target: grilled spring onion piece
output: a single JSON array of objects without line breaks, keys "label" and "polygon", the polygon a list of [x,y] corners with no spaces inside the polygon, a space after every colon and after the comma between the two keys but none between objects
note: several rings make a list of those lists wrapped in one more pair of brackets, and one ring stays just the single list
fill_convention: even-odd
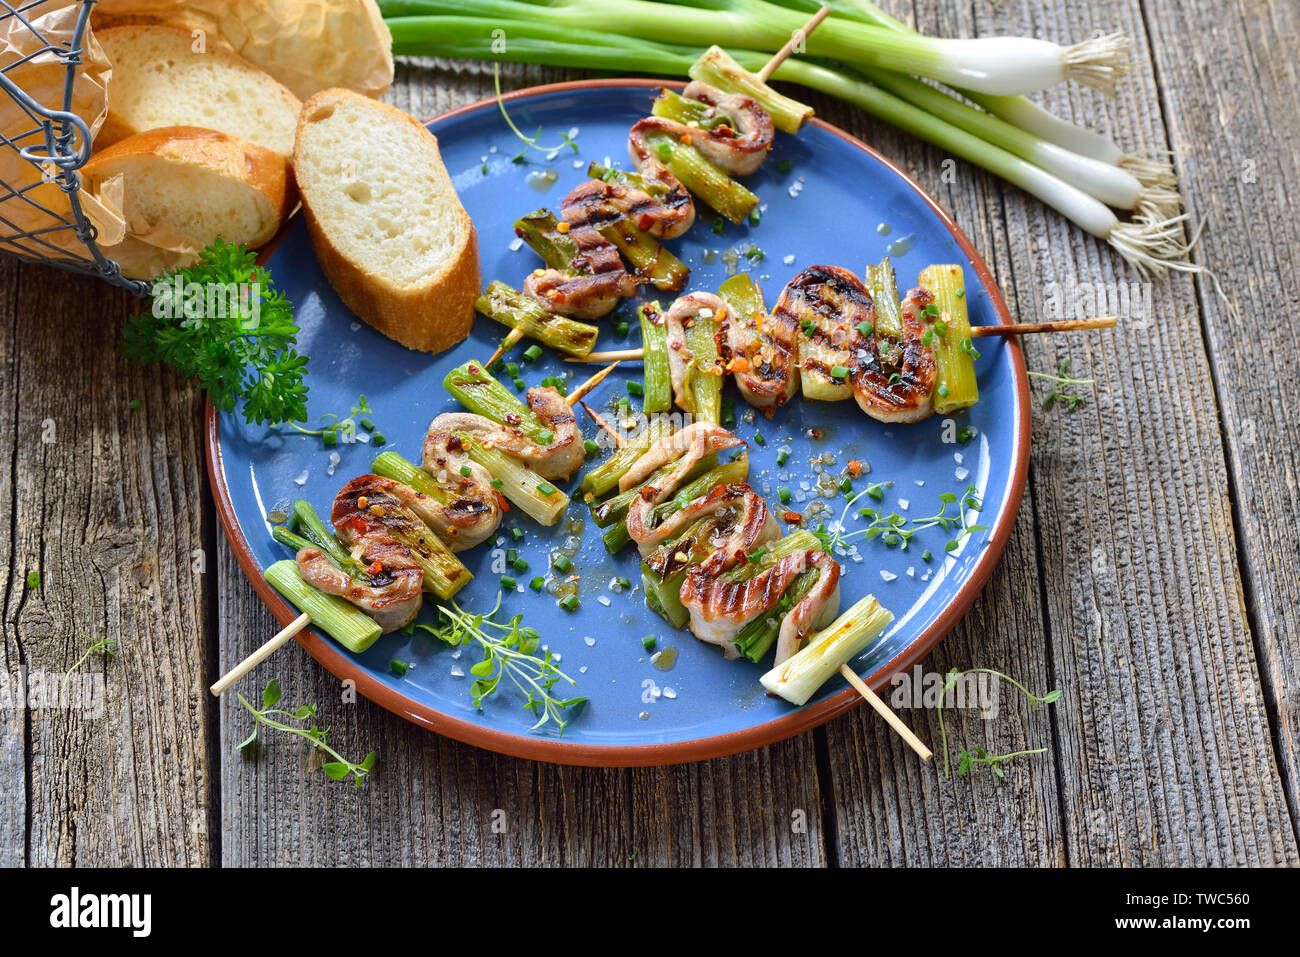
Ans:
[{"label": "grilled spring onion piece", "polygon": [[761,315],[766,311],[761,291],[757,287],[748,273],[740,272],[724,281],[719,287],[718,294],[738,316],[751,317]]},{"label": "grilled spring onion piece", "polygon": [[655,155],[683,185],[694,196],[734,223],[742,223],[759,202],[759,198],[708,160],[692,146],[679,142],[667,133],[657,132],[646,135],[646,144]]},{"label": "grilled spring onion piece", "polygon": [[828,679],[837,672],[839,667],[860,653],[879,636],[893,619],[892,613],[882,607],[874,597],[869,595],[858,602],[826,628],[814,634],[805,647],[780,665],[763,675],[760,680],[765,689],[797,706],[805,704]]},{"label": "grilled spring onion piece", "polygon": [[643,371],[644,411],[648,413],[669,412],[672,407],[671,379],[667,346],[667,332],[659,302],[643,304],[638,310],[643,350]]},{"label": "grilled spring onion piece", "polygon": [[[597,228],[602,236],[618,248],[619,252],[632,264],[638,276],[663,291],[677,291],[683,288],[691,270],[654,237],[640,229],[630,221],[624,219]],[[588,168],[588,175],[593,178],[639,189],[653,196],[662,196],[666,191],[661,184],[650,183],[636,173],[611,168],[593,161]]]},{"label": "grilled spring onion piece", "polygon": [[652,444],[673,431],[671,423],[662,419],[655,419],[639,434],[629,439],[626,444],[584,477],[580,486],[589,501],[602,496],[618,485],[620,477],[649,449]]},{"label": "grilled spring onion piece", "polygon": [[[631,504],[644,488],[655,485],[656,481],[671,473],[676,466],[675,462],[670,462],[659,469],[641,484],[635,487],[591,506],[593,518],[598,526],[604,528],[624,520]],[[717,455],[715,453],[701,459],[685,478],[688,482],[701,476],[717,467]]]},{"label": "grilled spring onion piece", "polygon": [[[647,595],[654,591],[657,598],[658,612],[676,628],[683,628],[689,619],[689,613],[680,600],[680,592],[690,567],[707,556],[708,530],[717,522],[713,516],[707,516],[696,521],[677,539],[664,542],[642,562],[642,580]],[[672,569],[662,577],[655,570],[656,564]]]},{"label": "grilled spring onion piece", "polygon": [[760,662],[777,639],[786,614],[808,594],[816,583],[820,574],[817,569],[809,569],[796,576],[782,595],[776,607],[754,619],[743,627],[734,640],[735,647],[743,656],[756,663]]},{"label": "grilled spring onion piece", "polygon": [[752,561],[732,568],[722,574],[720,581],[732,583],[744,581],[756,576],[776,564],[782,559],[799,552],[822,548],[821,541],[808,529],[799,529],[762,546],[763,554],[756,562]]},{"label": "grilled spring onion piece", "polygon": [[715,45],[709,48],[690,68],[689,76],[729,93],[736,93],[752,97],[771,115],[775,127],[785,133],[794,134],[814,112],[813,108],[776,92],[756,75],[747,71],[721,48]]},{"label": "grilled spring onion piece", "polygon": [[721,401],[724,377],[715,339],[719,324],[717,318],[700,315],[695,318],[686,330],[686,345],[692,358],[687,372],[689,379],[688,387],[692,406],[689,410],[697,418],[716,423],[721,422]]},{"label": "grilled spring onion piece", "polygon": [[543,260],[549,268],[559,270],[573,270],[573,263],[578,255],[578,249],[572,238],[558,228],[560,223],[549,209],[541,208],[524,216],[514,222],[514,230]]},{"label": "grilled spring onion piece", "polygon": [[[314,547],[319,549],[332,563],[353,578],[364,578],[361,566],[326,527],[324,523],[310,503],[304,500],[296,500],[293,504],[289,528],[298,530]],[[276,538],[284,544],[290,544],[282,538]]]},{"label": "grilled spring onion piece", "polygon": [[974,364],[978,352],[973,348],[964,290],[964,275],[960,265],[928,265],[918,276],[918,286],[931,293],[937,314],[929,328],[936,359],[936,379],[934,406],[936,413],[945,414],[974,405],[978,400],[978,388]]},{"label": "grilled spring onion piece", "polygon": [[274,563],[265,570],[263,577],[295,607],[311,616],[312,623],[323,630],[350,651],[358,654],[368,649],[382,634],[378,623],[342,598],[324,593],[304,581],[300,575],[295,560],[285,559]]},{"label": "grilled spring onion piece", "polygon": [[735,128],[735,122],[729,114],[720,108],[712,107],[698,100],[689,99],[670,89],[663,88],[653,107],[653,114],[685,125],[693,125],[705,130],[709,130],[722,125]]},{"label": "grilled spring onion piece", "polygon": [[443,505],[449,504],[453,498],[451,492],[439,485],[429,473],[395,452],[390,451],[381,453],[373,460],[371,468],[372,473],[404,484],[418,492],[426,495]]},{"label": "grilled spring onion piece", "polygon": [[494,448],[488,448],[469,432],[457,432],[470,458],[484,467],[493,477],[501,482],[500,492],[512,503],[542,525],[551,526],[557,522],[569,504],[569,498],[555,486],[515,459]]},{"label": "grilled spring onion piece", "polygon": [[423,571],[423,588],[445,600],[449,599],[462,589],[473,576],[443,541],[408,508],[401,506],[400,511],[404,513],[406,528],[399,527],[398,522],[388,526],[393,539],[406,547]]},{"label": "grilled spring onion piece", "polygon": [[531,297],[499,281],[493,281],[476,301],[475,308],[481,314],[563,353],[584,358],[591,353],[599,332],[597,327],[549,312]]},{"label": "grilled spring onion piece", "polygon": [[823,317],[818,314],[806,318],[826,334],[826,338],[810,334],[802,329],[799,330],[800,388],[804,398],[817,401],[839,401],[852,397],[852,386],[847,375],[838,379],[829,373],[837,367],[844,369],[848,367],[850,357],[847,349],[836,348],[830,342],[838,323],[834,317]]},{"label": "grilled spring onion piece", "polygon": [[874,317],[874,332],[877,340],[888,339],[897,342],[902,338],[903,332],[901,316],[901,307],[897,289],[895,273],[889,257],[885,257],[878,266],[867,265],[864,270],[864,281],[872,297]]},{"label": "grilled spring onion piece", "polygon": [[[744,482],[748,476],[748,461],[746,456],[717,467],[715,454],[701,461],[701,465],[709,464],[707,470],[701,474],[698,467],[688,474],[688,483],[681,488],[673,498],[666,500],[655,507],[652,520],[658,524],[716,486]],[[622,507],[620,520],[606,531],[601,538],[610,554],[616,554],[631,541],[624,521],[631,498]],[[636,495],[638,488],[622,495]],[[661,472],[669,470],[674,466],[670,463]],[[644,484],[654,484],[653,476]]]},{"label": "grilled spring onion piece", "polygon": [[448,392],[470,411],[504,425],[508,422],[538,445],[548,444],[554,437],[553,428],[542,421],[536,414],[502,386],[479,362],[472,361],[449,371],[443,383]]}]

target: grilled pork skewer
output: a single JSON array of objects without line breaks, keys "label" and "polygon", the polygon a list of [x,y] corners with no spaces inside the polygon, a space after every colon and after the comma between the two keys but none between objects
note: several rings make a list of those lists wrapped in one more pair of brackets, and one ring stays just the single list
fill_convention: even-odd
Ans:
[{"label": "grilled pork skewer", "polygon": [[736,657],[735,639],[745,625],[776,608],[785,592],[799,575],[810,570],[819,571],[818,579],[809,592],[785,614],[778,636],[775,663],[779,665],[796,652],[802,636],[835,616],[839,606],[839,564],[822,550],[810,549],[783,558],[772,567],[745,581],[729,583],[709,574],[704,565],[695,565],[688,571],[680,598],[689,612],[691,632],[702,641],[721,646],[728,658]]}]

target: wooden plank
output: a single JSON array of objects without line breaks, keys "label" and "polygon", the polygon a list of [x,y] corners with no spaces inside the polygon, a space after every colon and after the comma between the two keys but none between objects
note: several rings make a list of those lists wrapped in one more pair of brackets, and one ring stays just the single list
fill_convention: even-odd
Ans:
[{"label": "wooden plank", "polygon": [[[247,696],[276,674],[293,703],[319,702],[334,746],[357,759],[373,747],[381,753],[377,772],[361,792],[308,770],[306,747],[280,737],[266,744],[254,761],[233,757],[249,725],[232,693],[221,701],[222,860],[229,865],[364,863],[368,864],[530,866],[536,865],[819,864],[824,861],[816,762],[811,735],[743,756],[666,769],[567,769],[496,755],[425,732],[363,700],[353,706],[340,703],[338,684],[293,644],[259,672],[235,687]],[[429,117],[492,94],[490,66],[418,60],[399,65],[398,82],[386,98],[416,116]],[[222,665],[235,662],[275,628],[222,541],[220,549]],[[504,89],[572,78],[580,74],[513,65],[502,68]]]},{"label": "wooden plank", "polygon": [[[973,710],[945,713],[953,757],[959,746],[981,746],[995,754],[1047,746],[1049,753],[1007,766],[1008,782],[998,783],[986,769],[979,769],[968,779],[943,777],[939,729],[932,710],[899,708],[900,715],[936,753],[935,762],[923,768],[912,751],[869,709],[863,707],[827,725],[825,732],[833,787],[828,789],[837,837],[835,850],[842,866],[1038,866],[1066,863],[1065,837],[1061,824],[1050,716],[1031,712],[1003,687],[996,721],[983,722]],[[942,673],[951,668],[991,667],[1009,673],[1040,694],[1052,687],[1040,586],[1032,490],[1026,494],[1012,539],[989,585],[966,618],[923,665],[924,671]],[[1019,301],[1020,288],[1010,281],[1014,249],[1001,238],[1007,234],[1002,206],[1003,187],[997,180],[841,103],[814,98],[818,114],[863,139],[916,178],[955,218],[992,268],[1012,314],[1032,321],[1032,307]],[[921,20],[921,29],[935,34],[972,35],[969,21]],[[875,542],[866,555],[879,556],[881,565],[901,575],[909,562]],[[901,283],[912,283],[923,264],[905,255],[896,261]],[[891,13],[914,23],[909,7],[893,4]],[[939,435],[940,423],[935,419],[917,427]],[[872,590],[888,606],[888,584]]]},{"label": "wooden plank", "polygon": [[[1295,599],[1300,583],[1292,531],[1300,506],[1300,462],[1289,405],[1283,397],[1300,361],[1300,348],[1290,330],[1300,298],[1300,207],[1293,190],[1300,177],[1300,74],[1295,55],[1295,38],[1300,32],[1300,11],[1294,3],[1243,1],[1211,6],[1181,2],[1148,9],[1148,22],[1166,122],[1195,221],[1208,223],[1196,257],[1216,273],[1227,300],[1219,295],[1211,278],[1198,281],[1197,290],[1227,456],[1234,520],[1243,558],[1244,589],[1273,733],[1273,752],[1285,781],[1292,824],[1300,828],[1300,674],[1300,618]],[[1224,485],[1206,489],[1216,500],[1225,496]],[[1263,825],[1253,814],[1248,820],[1257,832]]]},{"label": "wooden plank", "polygon": [[[25,743],[25,771],[13,779],[25,833],[15,836],[12,818],[5,825],[5,854],[30,865],[196,865],[209,860],[208,707],[202,695],[207,576],[200,573],[204,487],[198,425],[201,406],[198,392],[157,371],[132,369],[117,353],[118,329],[139,302],[96,281],[45,267],[5,263],[7,315],[14,317],[2,331],[6,392],[11,394],[13,417],[1,440],[5,494],[0,500],[8,566],[3,585],[5,662],[11,674],[19,662],[57,684],[92,642],[111,637],[118,645],[112,661],[92,657],[69,681],[74,688],[86,677],[101,681],[103,713],[73,706],[20,713]],[[16,722],[6,715],[0,754],[9,755]],[[26,588],[24,576],[33,569],[42,575],[39,589]]]},{"label": "wooden plank", "polygon": [[[1066,692],[1052,713],[1066,862],[1075,865],[1277,864],[1297,861],[1296,842],[1278,772],[1237,564],[1213,385],[1198,323],[1198,303],[1190,280],[1174,278],[1137,290],[1150,295],[1151,309],[1121,312],[1121,328],[1111,337],[1075,335],[1025,343],[1031,369],[1050,370],[1067,355],[1080,376],[1097,378],[1097,389],[1075,413],[1036,411],[1030,490],[1045,611],[1043,625],[1051,682]],[[959,218],[994,260],[1004,292],[1022,320],[1034,320],[1056,292],[1078,300],[1135,280],[1116,256],[1025,195],[967,170],[950,198]],[[1055,3],[975,7],[975,24],[955,17],[921,26],[947,35],[1004,33],[1076,39],[1099,29],[1120,29],[1136,39],[1134,76],[1114,103],[1075,88],[1046,94],[1046,104],[1129,142],[1165,145],[1143,16],[1136,4]],[[1011,794],[994,797],[1001,810],[956,818],[965,831],[956,853],[932,854],[925,838],[941,831],[945,818],[940,805],[952,789],[925,771],[921,787],[905,792],[898,806],[925,805],[928,826],[911,834],[921,846],[912,859],[989,861],[1021,840]],[[985,595],[975,613],[991,624],[980,645],[998,649],[1017,625],[1005,623],[1009,598],[1034,603],[1035,588],[1016,573],[1014,550],[998,573],[1014,582],[1011,594]],[[1225,48],[1188,28],[1170,28],[1171,45],[1194,49],[1209,61]],[[921,170],[924,186],[941,192],[942,156],[933,150]],[[909,813],[900,809],[876,829],[906,835]],[[984,654],[966,659],[961,631],[943,651],[966,663],[983,663]],[[985,206],[964,206],[972,184],[995,197]],[[1183,76],[1161,75],[1166,89],[1184,82]],[[901,789],[900,779],[881,771],[883,781]],[[1028,846],[1010,852],[1031,857],[1039,850]],[[836,799],[848,789],[836,773]],[[862,803],[838,814],[842,824]],[[1151,385],[1173,381],[1177,391]]]}]

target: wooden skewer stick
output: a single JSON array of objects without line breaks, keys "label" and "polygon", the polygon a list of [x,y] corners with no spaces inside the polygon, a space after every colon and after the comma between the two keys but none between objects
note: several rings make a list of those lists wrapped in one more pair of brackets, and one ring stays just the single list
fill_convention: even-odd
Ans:
[{"label": "wooden skewer stick", "polygon": [[[1004,325],[971,326],[971,334],[973,338],[1061,332],[1111,328],[1118,324],[1115,316]],[[644,358],[643,349],[627,349],[602,352],[594,352],[585,357],[570,357],[564,361],[573,363],[590,363],[616,361],[640,360]]]},{"label": "wooden skewer stick", "polygon": [[566,402],[572,409],[583,397],[589,393],[609,375],[620,362],[615,361],[597,373],[580,385],[570,394],[566,398]]},{"label": "wooden skewer stick", "polygon": [[1004,325],[974,326],[970,329],[972,337],[1011,336],[1035,333],[1045,333],[1110,328],[1117,326],[1117,318],[1113,316],[1102,317]]},{"label": "wooden skewer stick", "polygon": [[614,440],[619,448],[623,447],[625,443],[623,438],[615,428],[602,416],[583,401],[581,404],[583,408],[595,423]]},{"label": "wooden skewer stick", "polygon": [[845,678],[860,694],[924,761],[933,759],[933,753],[902,721],[859,677],[847,664],[841,664],[840,671]]},{"label": "wooden skewer stick", "polygon": [[297,634],[311,624],[312,619],[309,614],[304,612],[290,624],[266,642],[217,681],[209,688],[212,694],[219,696],[240,678],[249,672]]},{"label": "wooden skewer stick", "polygon": [[485,365],[485,368],[491,366],[502,356],[516,345],[524,336],[523,331],[513,328],[502,341],[490,359]]},{"label": "wooden skewer stick", "polygon": [[759,80],[766,83],[781,63],[797,49],[802,50],[804,42],[809,34],[813,32],[830,13],[830,8],[823,5],[809,20],[792,35],[790,39],[767,63],[757,75]]}]

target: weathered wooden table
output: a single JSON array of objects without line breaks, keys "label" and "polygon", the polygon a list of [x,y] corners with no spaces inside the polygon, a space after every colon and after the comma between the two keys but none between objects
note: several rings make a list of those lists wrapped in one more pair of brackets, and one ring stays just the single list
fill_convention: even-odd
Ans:
[{"label": "weathered wooden table", "polygon": [[[1208,224],[1195,257],[1220,278],[1176,276],[1143,288],[1117,257],[1023,193],[836,102],[813,98],[819,113],[898,161],[950,210],[992,266],[1014,316],[1034,320],[1058,302],[1126,292],[1118,332],[1026,341],[1030,368],[1051,372],[1064,356],[1097,387],[1075,411],[1035,409],[1032,466],[1015,534],[986,592],[926,668],[992,666],[1064,695],[1049,711],[1007,705],[989,728],[969,713],[956,719],[957,742],[1048,751],[1012,766],[1003,782],[984,772],[946,781],[935,766],[923,766],[867,708],[763,751],[688,766],[638,770],[568,769],[497,756],[422,731],[368,703],[341,705],[337,683],[293,644],[274,663],[293,702],[317,701],[346,754],[381,750],[381,770],[361,792],[309,770],[307,748],[279,739],[251,761],[236,751],[248,725],[231,695],[218,703],[204,690],[218,672],[272,633],[274,624],[239,571],[215,521],[200,439],[201,392],[167,373],[130,367],[116,349],[120,326],[141,304],[94,281],[0,257],[0,383],[9,420],[0,431],[0,548],[4,668],[65,673],[93,639],[116,638],[119,654],[87,663],[107,681],[104,716],[0,708],[0,865],[293,864],[1001,864],[1018,865],[1299,864],[1300,762],[1299,462],[1293,415],[1281,392],[1298,381],[1300,101],[1296,48],[1300,11],[1292,0],[994,2],[889,4],[940,36],[1009,33],[1071,39],[1118,28],[1135,39],[1134,73],[1113,103],[1080,88],[1049,92],[1045,104],[1128,145],[1172,149],[1195,222]],[[479,64],[403,63],[389,100],[424,117],[491,94],[491,75]],[[515,66],[506,71],[511,88],[582,74]],[[924,738],[938,741],[933,711],[902,713]]]}]

